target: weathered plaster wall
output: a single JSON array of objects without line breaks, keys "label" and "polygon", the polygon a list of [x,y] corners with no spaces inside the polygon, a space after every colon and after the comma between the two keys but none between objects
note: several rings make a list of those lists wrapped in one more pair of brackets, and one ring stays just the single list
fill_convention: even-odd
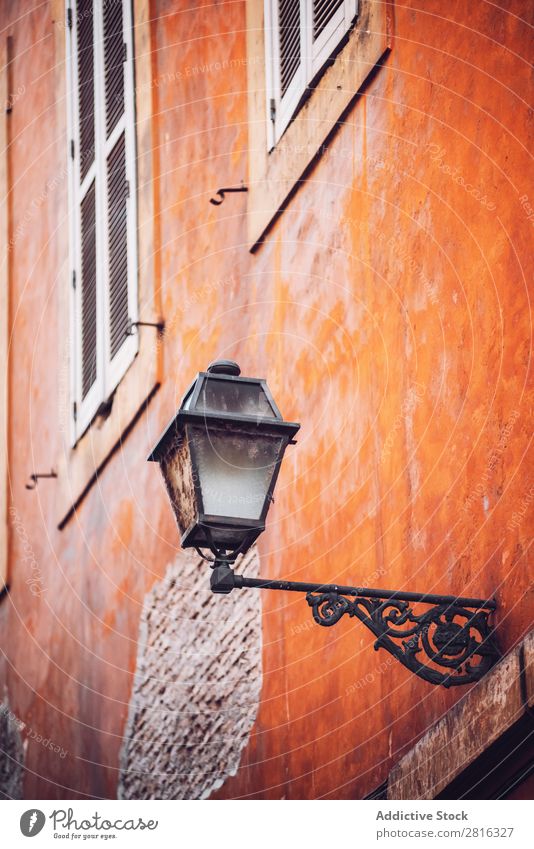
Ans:
[{"label": "weathered plaster wall", "polygon": [[[532,408],[530,282],[532,275],[531,113],[524,100],[530,87],[531,3],[396,2],[394,47],[348,111],[325,152],[254,256],[247,249],[246,194],[230,195],[219,208],[208,203],[216,189],[248,179],[248,151],[244,3],[223,2],[197,8],[184,0],[152,4],[153,123],[156,266],[165,326],[162,386],[62,531],[58,531],[54,481],[42,481],[31,494],[24,486],[30,472],[50,469],[60,448],[59,429],[68,395],[68,364],[61,355],[66,329],[59,319],[59,296],[69,284],[64,168],[66,153],[62,2],[1,4],[1,21],[14,38],[13,81],[23,92],[10,113],[11,245],[9,478],[11,594],[0,602],[0,673],[15,715],[64,747],[66,758],[29,741],[23,792],[28,798],[116,796],[121,751],[139,655],[138,636],[145,598],[177,556],[178,536],[160,474],[145,458],[195,372],[216,357],[237,358],[246,373],[265,375],[286,418],[303,422],[298,442],[284,463],[268,528],[259,543],[263,575],[497,597],[499,640],[507,652],[524,636],[533,618],[528,552],[532,525]],[[326,630],[313,625],[305,599],[280,593],[263,594],[263,684],[257,717],[237,772],[216,794],[231,797],[361,797],[381,783],[404,753],[462,694],[431,687],[372,649],[371,636],[350,620]],[[232,597],[211,600],[222,630],[233,613]]]},{"label": "weathered plaster wall", "polygon": [[[206,798],[238,770],[242,750],[247,743],[256,717],[261,692],[261,594],[237,592],[218,600],[222,615],[217,615],[216,602],[206,582],[206,563],[196,555],[179,554],[161,581],[157,582],[146,596],[141,616],[137,663],[121,758],[121,774],[118,792],[119,798],[190,799]],[[253,551],[246,556],[243,568],[251,578],[258,575],[258,557]]]}]

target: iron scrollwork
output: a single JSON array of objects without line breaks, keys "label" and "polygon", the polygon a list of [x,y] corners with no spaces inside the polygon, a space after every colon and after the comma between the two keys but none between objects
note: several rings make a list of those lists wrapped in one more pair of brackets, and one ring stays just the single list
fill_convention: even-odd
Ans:
[{"label": "iron scrollwork", "polygon": [[498,607],[495,600],[377,589],[249,577],[235,573],[227,560],[215,558],[210,586],[213,592],[226,594],[235,589],[254,588],[265,590],[305,593],[316,623],[328,627],[336,624],[345,615],[359,619],[376,637],[374,649],[384,648],[409,670],[431,684],[448,687],[473,683],[480,680],[501,657],[494,632],[488,621],[490,614]]},{"label": "iron scrollwork", "polygon": [[488,621],[490,611],[479,608],[471,609],[459,603],[446,602],[434,605],[423,613],[416,613],[411,602],[399,599],[380,599],[357,596],[352,599],[335,592],[315,593],[309,592],[306,597],[316,623],[327,627],[335,624],[345,615],[357,618],[377,636],[374,649],[384,648],[397,658],[404,666],[428,682],[446,687],[472,683],[479,680],[501,656]]}]

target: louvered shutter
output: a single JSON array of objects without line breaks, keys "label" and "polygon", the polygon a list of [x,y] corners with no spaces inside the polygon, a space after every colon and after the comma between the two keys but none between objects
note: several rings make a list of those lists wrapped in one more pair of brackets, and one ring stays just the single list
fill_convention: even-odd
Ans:
[{"label": "louvered shutter", "polygon": [[80,306],[81,312],[81,398],[83,403],[97,380],[97,288],[96,229],[95,184],[94,179],[81,203],[81,277],[80,284],[81,302]]},{"label": "louvered shutter", "polygon": [[333,53],[344,35],[348,32],[357,12],[357,0],[265,0],[265,28],[267,71],[268,113],[268,143],[270,148],[276,144],[295,113],[309,86]]},{"label": "louvered shutter", "polygon": [[99,189],[98,183],[97,124],[95,86],[97,59],[95,50],[96,26],[92,0],[80,0],[71,14],[68,36],[69,123],[70,127],[69,152],[71,187],[69,215],[73,297],[71,344],[73,367],[73,437],[86,428],[102,400],[104,377],[100,331],[104,319],[99,291],[102,285],[102,275],[98,217]]},{"label": "louvered shutter", "polygon": [[116,356],[125,340],[129,317],[128,291],[127,230],[127,199],[128,193],[126,175],[125,148],[124,132],[119,138],[107,159],[108,246],[109,250],[108,264],[109,272],[109,340],[111,361]]},{"label": "louvered shutter", "polygon": [[76,34],[77,38],[77,84],[79,127],[79,155],[80,183],[85,178],[95,159],[95,119],[94,86],[94,22],[92,10],[92,0],[81,0],[78,9]]},{"label": "louvered shutter", "polygon": [[132,29],[130,17],[130,4],[125,0],[103,0],[103,92],[105,136],[104,151],[105,212],[104,217],[106,228],[106,333],[105,348],[106,370],[106,391],[108,395],[114,390],[134,356],[138,345],[138,334],[127,335],[128,323],[137,319],[137,286],[135,216],[135,162]]},{"label": "louvered shutter", "polygon": [[280,93],[282,98],[286,96],[297,73],[302,60],[300,14],[300,4],[292,0],[278,0],[278,27],[280,58]]},{"label": "louvered shutter", "polygon": [[320,71],[332,55],[339,43],[350,27],[357,12],[357,0],[309,0],[309,30],[308,43],[310,52],[309,61],[309,74],[311,79]]},{"label": "louvered shutter", "polygon": [[312,15],[313,39],[317,40],[328,26],[330,22],[336,13],[343,4],[344,0],[313,0],[312,5]]},{"label": "louvered shutter", "polygon": [[266,30],[268,85],[270,95],[268,104],[269,116],[269,146],[272,147],[280,137],[290,120],[304,92],[306,83],[305,38],[305,0],[266,0]]},{"label": "louvered shutter", "polygon": [[125,111],[124,70],[125,55],[124,46],[124,35],[123,4],[122,0],[104,0],[104,61],[106,105],[106,133],[108,137]]},{"label": "louvered shutter", "polygon": [[135,220],[135,142],[132,21],[129,0],[80,0],[70,8],[68,54],[71,191],[70,213],[73,279],[73,313],[72,332],[74,415],[73,442],[83,433],[100,407],[111,395],[138,350],[138,336],[126,334],[129,321],[137,319],[136,229]]}]

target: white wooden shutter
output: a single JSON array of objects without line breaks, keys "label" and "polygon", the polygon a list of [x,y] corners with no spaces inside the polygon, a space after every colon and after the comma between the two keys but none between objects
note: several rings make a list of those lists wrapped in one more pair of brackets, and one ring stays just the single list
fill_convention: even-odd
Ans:
[{"label": "white wooden shutter", "polygon": [[73,292],[71,347],[73,362],[73,442],[84,432],[102,403],[107,401],[134,357],[138,347],[138,336],[125,334],[129,321],[138,319],[137,294],[135,141],[133,52],[130,0],[78,0],[67,4],[68,37],[69,145],[71,188],[69,209]]},{"label": "white wooden shutter", "polygon": [[69,136],[68,140],[71,184],[69,212],[73,298],[71,330],[71,350],[73,366],[72,390],[73,440],[89,423],[102,400],[104,373],[99,335],[103,320],[102,304],[99,295],[101,284],[101,261],[98,228],[98,174],[95,93],[96,58],[95,53],[95,23],[92,0],[80,0],[68,15],[68,40]]},{"label": "white wooden shutter", "polygon": [[106,234],[105,245],[105,263],[107,271],[105,283],[105,393],[107,398],[113,392],[138,350],[138,334],[126,335],[129,321],[137,321],[137,272],[135,210],[136,187],[133,52],[131,10],[129,0],[104,0],[102,20],[102,72],[100,80],[102,87],[102,173],[104,188],[105,207],[102,211]]},{"label": "white wooden shutter", "polygon": [[80,282],[80,307],[81,313],[80,320],[81,340],[80,362],[81,370],[81,401],[85,401],[91,393],[92,389],[98,385],[97,374],[100,367],[97,358],[97,269],[96,246],[96,215],[95,182],[93,179],[80,205],[80,263],[81,267]]},{"label": "white wooden shutter", "polygon": [[265,0],[265,32],[268,82],[267,89],[268,97],[269,147],[273,147],[282,134],[294,113],[305,90],[306,84],[305,4],[308,0]]},{"label": "white wooden shutter", "polygon": [[309,16],[308,22],[309,28],[308,42],[310,46],[309,73],[310,80],[318,73],[330,57],[339,43],[350,27],[357,13],[357,0],[308,0]]},{"label": "white wooden shutter", "polygon": [[321,70],[351,26],[357,12],[357,0],[265,0],[265,31],[267,74],[268,144],[271,149],[279,139],[297,110],[309,84]]}]

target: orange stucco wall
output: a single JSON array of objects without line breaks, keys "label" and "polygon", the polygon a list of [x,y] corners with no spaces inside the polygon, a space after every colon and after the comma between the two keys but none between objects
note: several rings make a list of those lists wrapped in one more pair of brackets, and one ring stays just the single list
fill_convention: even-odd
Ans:
[{"label": "orange stucco wall", "polygon": [[[2,3],[2,36],[14,36],[13,84],[24,88],[9,117],[10,227],[18,236],[11,247],[9,462],[11,593],[0,602],[1,677],[16,716],[69,751],[63,760],[30,740],[26,754],[26,797],[115,796],[120,746],[135,663],[139,614],[144,595],[175,555],[178,537],[160,475],[144,458],[195,373],[216,357],[236,358],[245,373],[266,377],[285,417],[303,423],[298,444],[287,453],[268,527],[259,545],[263,575],[498,598],[498,640],[507,652],[532,625],[529,567],[532,406],[530,293],[534,195],[531,178],[532,114],[527,107],[532,8],[528,2],[469,4],[439,0],[395,2],[395,45],[350,108],[327,147],[255,254],[247,249],[246,195],[232,195],[218,208],[207,202],[217,188],[248,180],[245,3],[153,2],[151,29],[156,106],[152,129],[160,171],[156,185],[161,304],[168,329],[163,342],[163,385],[61,532],[57,528],[53,481],[43,481],[32,494],[23,487],[31,471],[47,471],[55,461],[66,366],[59,358],[58,289],[67,280],[66,179],[35,201],[66,165],[64,75],[53,3]],[[257,721],[236,777],[226,781],[218,796],[360,798],[379,784],[403,752],[463,694],[429,686],[373,648],[371,634],[348,619],[329,630],[310,625],[310,611],[302,598],[267,592],[263,597],[263,690]],[[33,596],[26,581],[37,562],[44,592]],[[202,67],[234,58],[230,68]]]}]

